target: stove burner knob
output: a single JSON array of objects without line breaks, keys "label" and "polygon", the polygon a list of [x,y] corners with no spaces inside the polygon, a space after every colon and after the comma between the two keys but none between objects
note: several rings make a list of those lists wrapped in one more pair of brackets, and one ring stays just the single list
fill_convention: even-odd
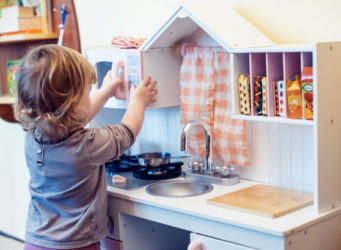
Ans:
[{"label": "stove burner knob", "polygon": [[221,169],[221,174],[223,177],[227,177],[230,173],[230,171],[229,167],[225,166],[224,165]]},{"label": "stove burner knob", "polygon": [[214,168],[214,174],[220,174],[221,172],[221,167],[218,166]]},{"label": "stove burner knob", "polygon": [[197,164],[196,162],[192,164],[192,171],[195,172],[199,172],[201,169],[202,168],[198,165],[200,164]]},{"label": "stove burner knob", "polygon": [[202,169],[204,165],[203,162],[194,161],[189,163],[188,164],[189,168],[193,169],[192,170],[192,172],[200,172]]},{"label": "stove burner knob", "polygon": [[192,169],[193,165],[192,162],[188,162],[188,164],[187,164],[189,169]]}]

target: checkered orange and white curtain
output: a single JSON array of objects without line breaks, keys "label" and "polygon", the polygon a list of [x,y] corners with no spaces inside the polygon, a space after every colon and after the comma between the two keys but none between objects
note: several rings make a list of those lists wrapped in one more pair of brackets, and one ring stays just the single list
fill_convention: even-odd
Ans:
[{"label": "checkered orange and white curtain", "polygon": [[[180,73],[181,97],[181,122],[183,126],[192,120],[199,120],[207,125],[211,130],[213,141],[213,146],[214,158],[219,159],[225,164],[231,164],[244,166],[249,164],[248,157],[245,121],[232,119],[231,89],[230,76],[230,55],[223,48],[217,47],[204,47],[192,46],[187,48],[183,60]],[[195,127],[191,132],[188,141],[189,150],[193,153],[199,154],[203,159],[205,156],[205,143],[203,131],[201,127]]]}]

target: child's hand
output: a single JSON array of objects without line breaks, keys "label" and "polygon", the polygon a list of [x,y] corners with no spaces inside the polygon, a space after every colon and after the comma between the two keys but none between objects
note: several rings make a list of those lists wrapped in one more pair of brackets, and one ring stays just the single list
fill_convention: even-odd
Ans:
[{"label": "child's hand", "polygon": [[118,99],[126,99],[126,91],[124,87],[123,81],[119,79],[113,79],[112,76],[112,72],[113,71],[109,70],[103,80],[102,86],[101,89],[103,88],[104,89],[107,91],[108,91],[109,97],[115,96]]},{"label": "child's hand", "polygon": [[147,76],[141,83],[137,88],[135,85],[131,85],[130,94],[130,100],[141,101],[145,106],[156,101],[155,95],[157,94],[157,89],[154,89],[155,85],[156,85],[156,81],[151,81],[151,77]]},{"label": "child's hand", "polygon": [[141,83],[138,87],[132,85],[130,91],[130,98],[126,113],[125,114],[122,119],[122,123],[129,125],[134,131],[137,136],[140,131],[142,126],[146,105],[156,102],[156,98],[157,90],[155,89],[156,81],[151,81],[151,76],[147,76]]}]

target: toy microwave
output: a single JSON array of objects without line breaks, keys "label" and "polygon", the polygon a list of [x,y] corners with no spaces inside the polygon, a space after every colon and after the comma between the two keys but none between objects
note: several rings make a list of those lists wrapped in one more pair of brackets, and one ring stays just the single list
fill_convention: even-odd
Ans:
[{"label": "toy microwave", "polygon": [[142,59],[142,55],[141,50],[137,49],[117,49],[115,58],[112,64],[112,70],[113,78],[118,78],[124,80],[124,85],[122,90],[120,91],[125,93],[122,99],[127,99],[129,95],[129,91],[132,84],[138,87],[143,78]]}]

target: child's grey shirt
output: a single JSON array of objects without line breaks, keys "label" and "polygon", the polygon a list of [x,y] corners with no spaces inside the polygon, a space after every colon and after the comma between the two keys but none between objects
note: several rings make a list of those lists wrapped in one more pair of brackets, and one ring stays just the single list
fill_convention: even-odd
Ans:
[{"label": "child's grey shirt", "polygon": [[107,234],[107,189],[105,169],[104,163],[118,157],[133,144],[135,137],[134,131],[126,125],[121,124],[100,128],[78,129],[66,139],[57,143],[51,144],[42,143],[28,133],[25,138],[25,150],[26,160],[30,175],[29,189],[31,196],[26,225],[26,241],[42,247],[62,249],[83,247],[97,242],[104,238]]}]

